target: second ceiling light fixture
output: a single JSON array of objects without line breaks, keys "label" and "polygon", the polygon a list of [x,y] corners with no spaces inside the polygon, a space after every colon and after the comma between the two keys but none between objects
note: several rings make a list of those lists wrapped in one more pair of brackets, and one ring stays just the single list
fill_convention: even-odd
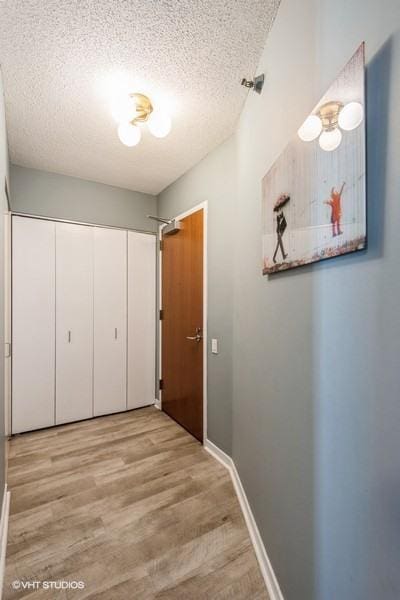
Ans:
[{"label": "second ceiling light fixture", "polygon": [[348,131],[355,129],[362,123],[364,115],[363,106],[358,102],[350,102],[344,105],[338,101],[331,101],[322,105],[315,114],[310,115],[299,129],[298,134],[301,140],[309,142],[319,138],[319,144],[322,150],[327,151],[332,151],[339,147],[342,140],[342,134],[341,130]]},{"label": "second ceiling light fixture", "polygon": [[112,116],[118,124],[118,135],[120,140],[124,145],[132,147],[138,144],[141,139],[141,125],[147,123],[149,130],[155,137],[160,138],[166,137],[171,130],[172,125],[170,116],[164,111],[158,108],[154,108],[150,100],[146,95],[139,93],[131,93],[120,97],[112,106]]}]

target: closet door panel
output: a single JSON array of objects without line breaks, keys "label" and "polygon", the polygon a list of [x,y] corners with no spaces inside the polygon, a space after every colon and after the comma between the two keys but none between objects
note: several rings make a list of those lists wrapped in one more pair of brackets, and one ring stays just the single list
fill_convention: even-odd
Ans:
[{"label": "closet door panel", "polygon": [[127,336],[127,231],[102,228],[94,228],[94,415],[100,415],[107,414],[126,410],[126,370]]},{"label": "closet door panel", "polygon": [[57,222],[56,227],[56,424],[93,417],[93,231],[91,227]]},{"label": "closet door panel", "polygon": [[128,408],[130,409],[153,404],[155,397],[155,369],[156,307],[156,236],[132,232],[128,232]]},{"label": "closet door panel", "polygon": [[13,266],[12,327],[13,354],[12,361],[12,434],[54,425],[55,401],[55,224],[49,221],[19,217],[13,217],[12,262]]}]

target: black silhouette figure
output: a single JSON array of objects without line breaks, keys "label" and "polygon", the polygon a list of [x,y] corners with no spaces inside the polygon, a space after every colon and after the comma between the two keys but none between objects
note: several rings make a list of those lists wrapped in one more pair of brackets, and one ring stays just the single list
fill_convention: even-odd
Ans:
[{"label": "black silhouette figure", "polygon": [[282,238],[285,231],[287,227],[287,222],[284,214],[282,208],[278,208],[276,233],[277,233],[277,243],[275,251],[273,257],[273,262],[275,263],[277,262],[276,257],[279,249],[280,249],[284,261],[288,255],[285,251]]}]

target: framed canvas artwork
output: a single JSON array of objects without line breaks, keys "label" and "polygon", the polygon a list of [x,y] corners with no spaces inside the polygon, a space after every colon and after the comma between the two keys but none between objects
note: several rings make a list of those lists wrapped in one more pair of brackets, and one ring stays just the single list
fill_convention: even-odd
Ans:
[{"label": "framed canvas artwork", "polygon": [[263,252],[263,274],[271,274],[362,249],[366,246],[366,172],[364,107],[365,103],[364,74],[365,65],[364,48],[362,44],[306,120],[283,152],[262,180]]}]

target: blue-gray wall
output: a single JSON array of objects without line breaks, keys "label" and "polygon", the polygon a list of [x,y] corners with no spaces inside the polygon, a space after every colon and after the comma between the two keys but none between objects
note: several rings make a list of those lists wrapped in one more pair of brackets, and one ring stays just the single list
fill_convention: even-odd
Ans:
[{"label": "blue-gray wall", "polygon": [[[221,335],[221,356],[209,356],[209,438],[226,450],[230,448],[286,600],[398,600],[400,596],[399,508],[400,488],[400,282],[400,110],[400,2],[396,0],[283,0],[257,70],[267,75],[262,97],[250,93],[227,158],[225,144],[159,196],[159,212],[169,216],[202,200],[209,200],[209,338]],[[261,180],[326,88],[362,41],[366,40],[367,66],[368,188],[369,250],[269,278],[261,276]],[[213,290],[219,273],[221,286],[233,286],[233,303]],[[225,365],[218,377],[214,371],[219,360]],[[232,360],[228,348],[233,334]],[[227,423],[233,422],[231,440]]]},{"label": "blue-gray wall", "polygon": [[14,211],[44,216],[99,224],[134,228],[151,231],[157,230],[155,222],[147,219],[147,214],[156,214],[157,206],[157,201],[155,196],[72,177],[19,166],[11,165],[11,204]]}]

